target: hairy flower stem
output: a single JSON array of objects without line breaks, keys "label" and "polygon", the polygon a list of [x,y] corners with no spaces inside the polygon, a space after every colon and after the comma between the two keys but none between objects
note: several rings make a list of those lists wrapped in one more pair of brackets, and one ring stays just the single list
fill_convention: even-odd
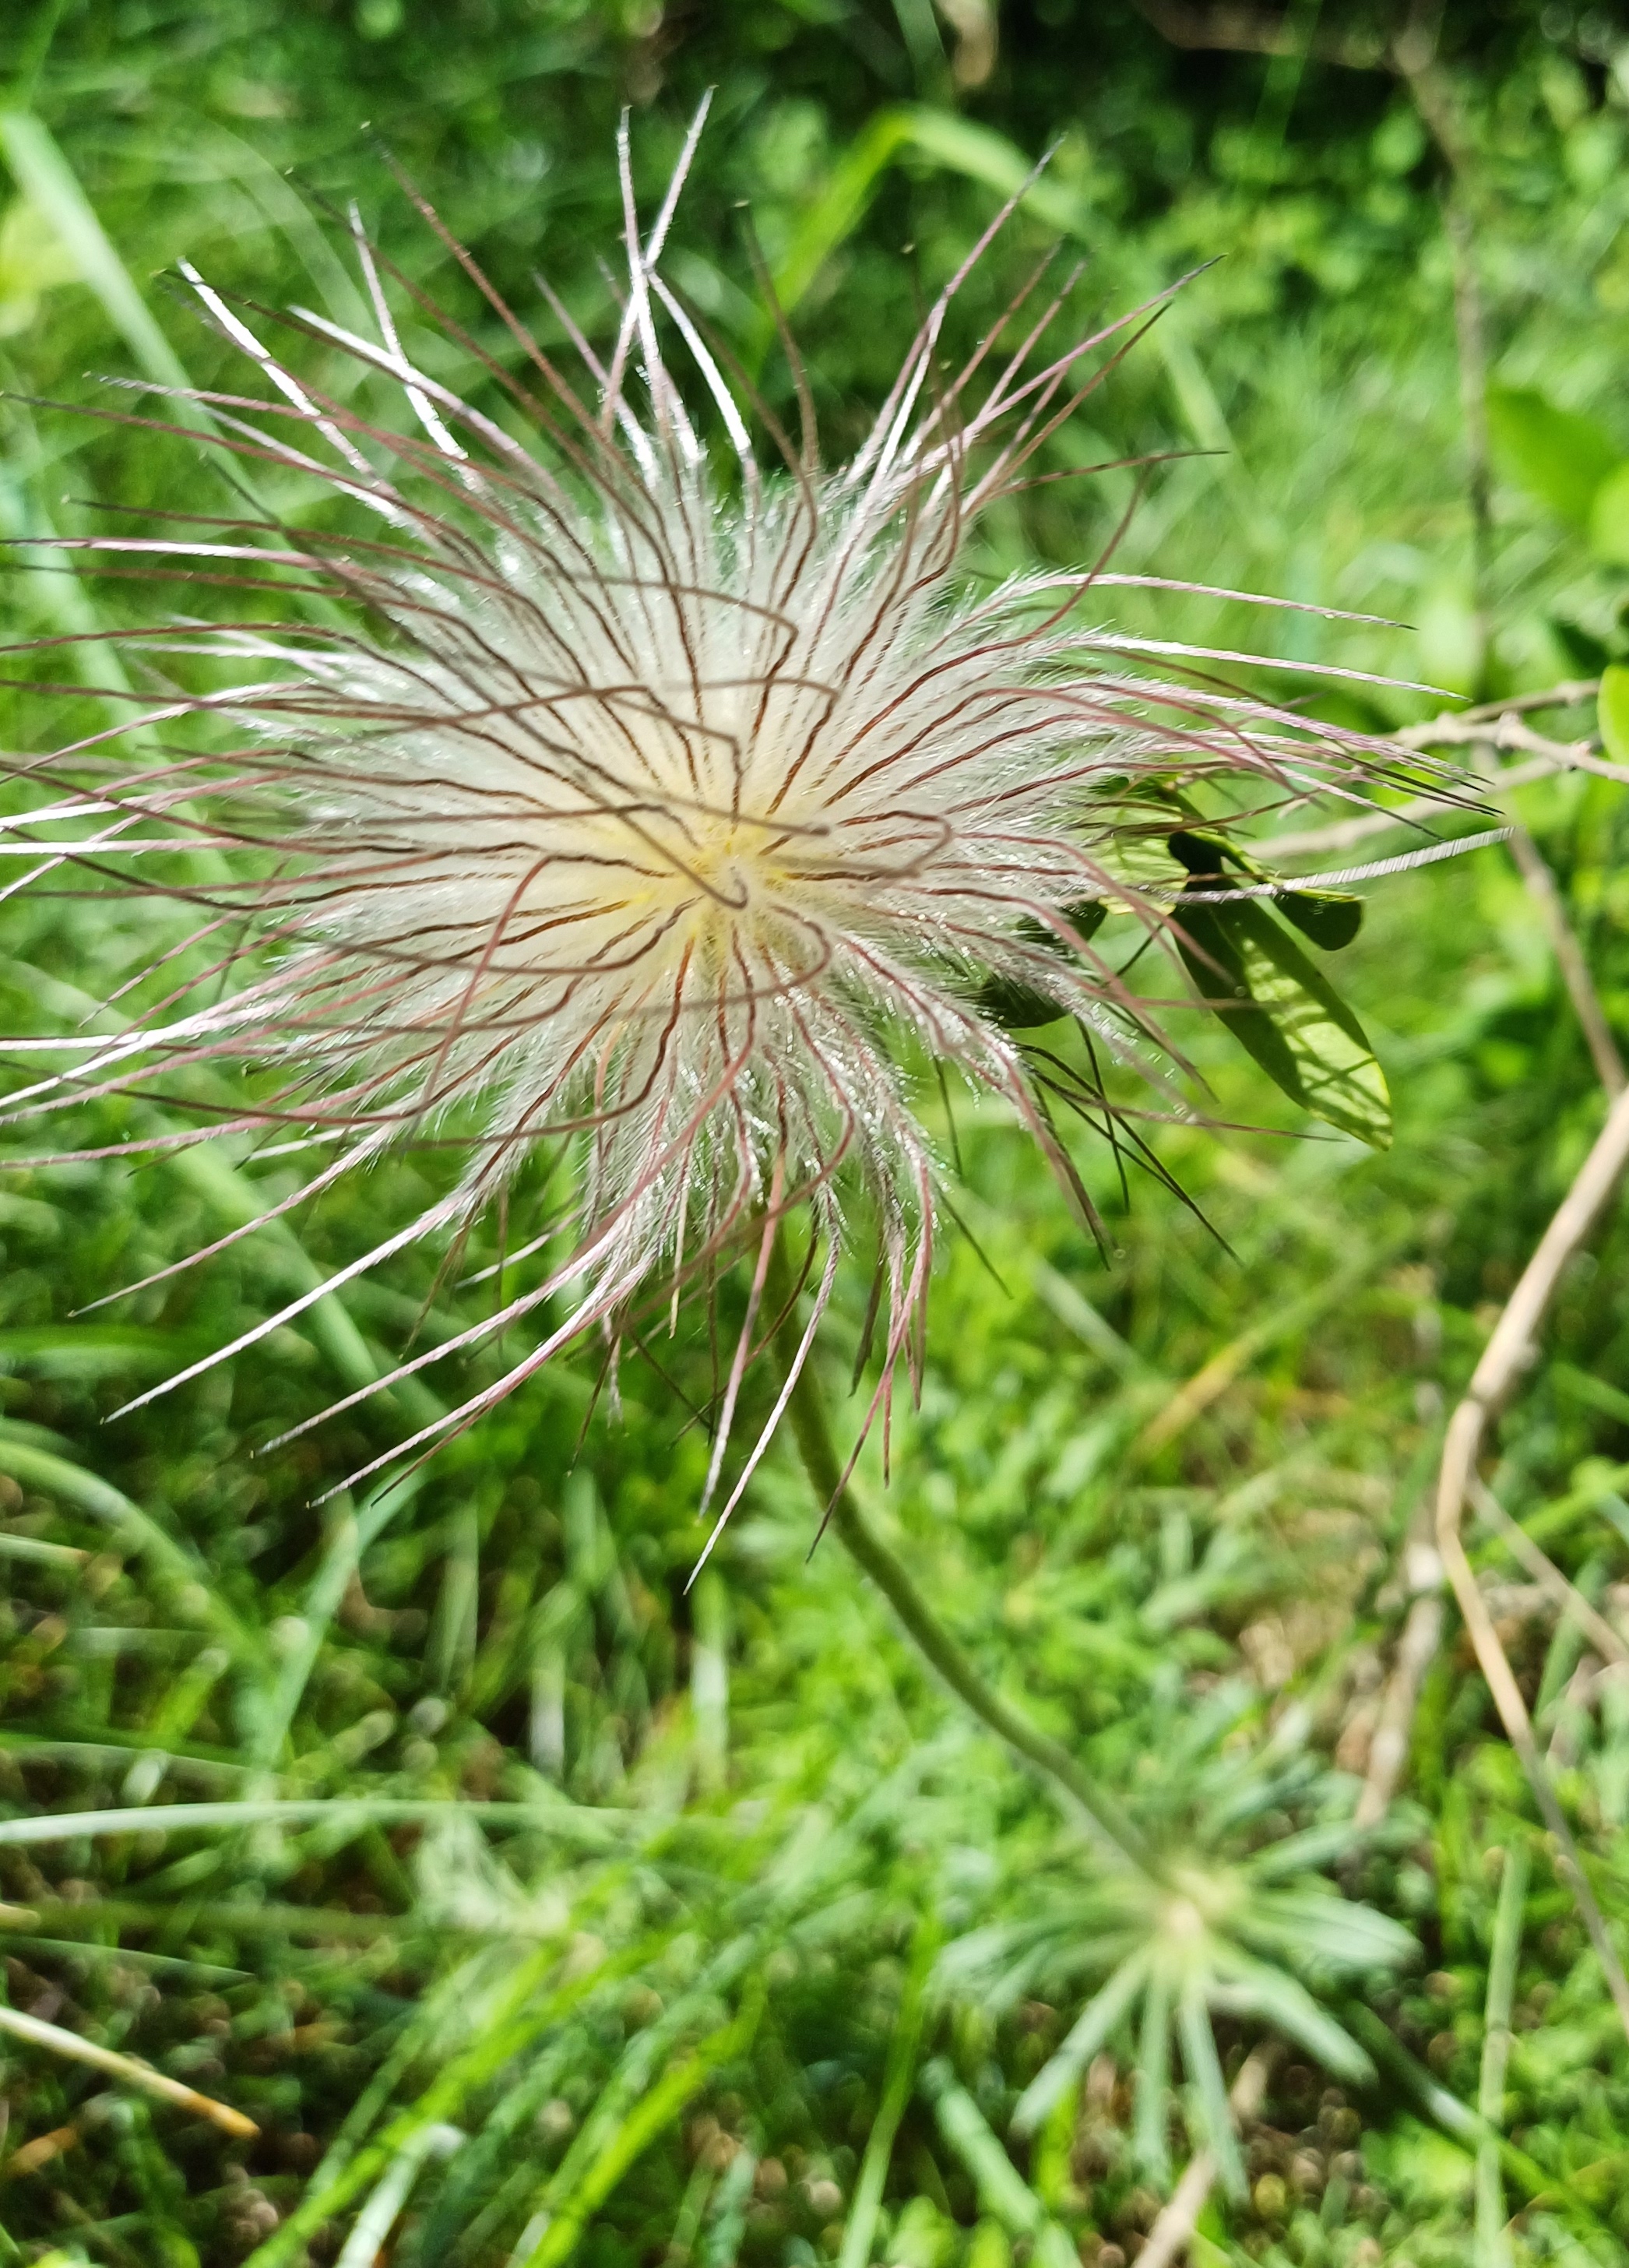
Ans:
[{"label": "hairy flower stem", "polygon": [[[1049,1736],[989,1684],[931,1609],[905,1565],[869,1521],[842,1476],[823,1393],[811,1359],[805,1361],[791,1391],[788,1411],[803,1464],[830,1528],[889,1602],[910,1639],[955,1695],[1062,1800],[1064,1809],[1077,1821],[1082,1813],[1097,1836],[1121,1860],[1141,1870],[1148,1864],[1144,1839],[1112,1796],[1095,1786],[1063,1745]],[[783,1381],[795,1359],[800,1338],[793,1281],[781,1238],[773,1248],[764,1294],[769,1313],[781,1314],[774,1351]]]}]

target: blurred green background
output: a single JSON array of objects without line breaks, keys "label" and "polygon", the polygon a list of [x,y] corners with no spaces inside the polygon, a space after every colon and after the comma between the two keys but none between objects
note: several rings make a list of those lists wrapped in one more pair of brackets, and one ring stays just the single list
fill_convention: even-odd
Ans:
[{"label": "blurred green background", "polygon": [[[33,1136],[5,1133],[0,1234],[0,1921],[11,2007],[238,2106],[260,2130],[233,2136],[106,2073],[4,2034],[0,2259],[1118,2267],[1146,2248],[1173,2162],[1203,2133],[1185,2058],[1168,2132],[1140,2121],[1163,2051],[1129,2016],[1073,2071],[1033,2137],[1009,2124],[1126,1932],[1077,1837],[932,1682],[775,1450],[712,1570],[687,1593],[704,1458],[669,1382],[630,1366],[619,1410],[597,1395],[593,1351],[549,1367],[407,1489],[312,1508],[325,1485],[411,1429],[405,1395],[254,1453],[426,1330],[451,1333],[481,1298],[407,1258],[284,1329],[252,1359],[108,1426],[128,1396],[315,1281],[422,1203],[444,1167],[411,1159],[151,1292],[79,1321],[73,1311],[209,1241],[294,1185],[236,1155],[27,1164]],[[1204,269],[1047,453],[1045,470],[1178,451],[1119,542],[1125,571],[1201,581],[1387,617],[1392,630],[1166,593],[1124,593],[1117,621],[1167,637],[1418,680],[1479,703],[1592,679],[1629,654],[1629,11],[1316,0],[14,0],[0,31],[0,533],[8,644],[160,617],[165,594],[65,571],[27,541],[108,524],[99,509],[233,508],[187,441],[68,414],[107,373],[234,387],[243,371],[173,283],[178,261],[269,306],[356,317],[353,198],[392,259],[466,313],[472,295],[393,175],[400,168],[552,349],[541,268],[591,337],[615,324],[617,121],[628,106],[642,194],[657,194],[705,90],[715,91],[667,270],[788,408],[752,237],[805,351],[828,455],[865,430],[923,307],[1035,158],[1053,154],[966,305],[965,348],[1049,243],[1084,261],[1083,303],[1105,317]],[[1224,1035],[1178,1020],[1231,1133],[1172,1125],[1156,1150],[1192,1204],[1076,1145],[1116,1243],[1106,1263],[1086,1243],[1031,1146],[1000,1112],[958,1109],[961,1214],[934,1292],[921,1410],[898,1428],[891,1484],[866,1457],[867,1502],[996,1685],[1026,1705],[1207,1874],[1293,1847],[1409,1933],[1411,1957],[1364,1923],[1286,1960],[1372,2060],[1320,2058],[1255,2012],[1213,1999],[1223,2068],[1282,2036],[1243,2181],[1207,2203],[1190,2257],[1378,2268],[1629,2253],[1629,2053],[1536,1812],[1450,1613],[1426,1664],[1400,1793],[1378,1834],[1351,1829],[1401,1632],[1434,1578],[1412,1555],[1442,1418],[1599,1123],[1599,1084],[1540,908],[1496,847],[1371,885],[1345,995],[1362,1016],[1392,1086],[1396,1139],[1383,1156],[1302,1121]],[[1629,1300],[1621,1230],[1571,1270],[1491,1484],[1609,1619],[1629,1603]],[[1629,1696],[1620,1674],[1486,1532],[1474,1545],[1599,1898],[1617,1927],[1629,1894]],[[150,915],[106,893],[0,901],[0,990],[13,1033],[93,1015],[149,954]],[[1552,873],[1610,1020],[1629,1040],[1622,787],[1571,770],[1510,792]],[[1134,501],[1132,475],[1052,483],[993,512],[971,564],[1090,560]],[[117,714],[111,647],[8,655],[0,730],[14,755]],[[1435,714],[1441,697],[1242,670],[1322,714],[1384,732]],[[845,1278],[824,1356],[839,1413],[869,1289]],[[153,1130],[157,1108],[87,1108],[84,1147]],[[484,381],[444,341],[415,340],[451,384]]]}]

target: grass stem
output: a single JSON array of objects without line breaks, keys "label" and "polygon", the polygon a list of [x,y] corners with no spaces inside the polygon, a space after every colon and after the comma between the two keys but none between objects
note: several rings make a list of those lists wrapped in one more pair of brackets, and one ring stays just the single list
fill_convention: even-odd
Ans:
[{"label": "grass stem", "polygon": [[[788,1410],[801,1460],[830,1528],[888,1602],[914,1646],[965,1706],[1054,1792],[1075,1817],[1082,1814],[1097,1836],[1125,1862],[1140,1868],[1147,1863],[1142,1837],[1111,1795],[1095,1785],[1068,1749],[993,1687],[934,1613],[908,1569],[862,1511],[839,1462],[823,1391],[811,1359],[805,1361],[790,1392]],[[774,1351],[783,1379],[792,1368],[799,1342],[795,1291],[781,1239],[776,1238],[766,1284],[766,1307],[781,1318]]]}]

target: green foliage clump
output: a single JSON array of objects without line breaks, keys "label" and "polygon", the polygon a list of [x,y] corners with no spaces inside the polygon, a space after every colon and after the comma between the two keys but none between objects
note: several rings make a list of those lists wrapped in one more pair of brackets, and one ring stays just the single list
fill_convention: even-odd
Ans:
[{"label": "green foliage clump", "polygon": [[[290,1192],[290,1160],[180,1148],[121,1160],[160,1106],[89,1101],[73,1116],[77,1162],[6,1133],[0,1213],[0,1928],[6,2006],[237,2108],[256,2133],[233,2133],[122,2077],[1,2032],[0,2260],[1124,2268],[1194,2149],[1218,2160],[1190,2257],[1365,2268],[1628,2250],[1629,2055],[1571,1897],[1452,1623],[1427,1669],[1413,1724],[1405,1794],[1376,1830],[1354,1821],[1400,1635],[1433,1580],[1419,1550],[1445,1409],[1598,1124],[1602,1100],[1539,911],[1498,848],[1373,889],[1362,932],[1197,909],[1187,976],[1234,977],[1233,1015],[1182,1017],[1204,1123],[1145,1130],[1158,1171],[1075,1144],[1102,1256],[994,1108],[929,1096],[960,1181],[919,1403],[861,1487],[938,1613],[987,1677],[1019,1696],[1117,1804],[1163,1886],[1127,1867],[961,1716],[829,1539],[784,1442],[766,1465],[712,1569],[688,1588],[706,1445],[704,1348],[657,1349],[604,1392],[590,1356],[552,1367],[407,1482],[323,1500],[418,1421],[409,1388],[268,1449],[335,1395],[378,1376],[412,1341],[451,1336],[491,1289],[441,1278],[434,1255],[312,1307],[252,1359],[107,1424],[134,1394],[333,1272],[444,1186],[454,1165],[419,1154],[120,1304],[89,1309],[114,1285],[149,1278]],[[430,199],[547,345],[561,335],[530,281],[545,268],[591,334],[615,320],[595,254],[621,225],[609,154],[626,102],[643,180],[659,180],[695,100],[716,86],[672,272],[689,303],[792,417],[737,209],[781,291],[834,455],[888,385],[928,294],[1054,142],[1052,166],[974,287],[966,345],[1060,237],[1086,259],[1094,304],[1114,313],[1224,254],[1178,297],[1088,409],[1047,445],[1056,480],[998,505],[978,567],[991,576],[1117,542],[1120,570],[1378,618],[1339,623],[1211,595],[1117,594],[1133,632],[1247,650],[1241,681],[1388,734],[1436,711],[1601,677],[1608,755],[1629,764],[1629,426],[1614,388],[1629,343],[1629,48],[1596,14],[1449,5],[1435,92],[1460,118],[1464,181],[1451,181],[1430,88],[1388,66],[1389,14],[1291,7],[1297,55],[1185,51],[1157,26],[1206,11],[1018,0],[1000,10],[763,0],[749,11],[520,0],[50,7],[6,24],[0,131],[0,526],[7,640],[65,639],[148,617],[160,602],[69,571],[40,540],[198,498],[200,451],[186,438],[106,428],[45,411],[84,402],[86,371],[231,387],[238,372],[151,283],[182,260],[268,305],[308,304],[348,324],[357,298],[324,202],[361,201],[393,259],[431,291],[459,282],[381,151]],[[1622,1229],[1574,1265],[1544,1364],[1507,1420],[1489,1482],[1567,1576],[1610,1618],[1629,1580],[1629,1307]],[[1620,1920],[1629,1869],[1629,1704],[1620,1675],[1486,1530],[1472,1549],[1609,1917]],[[109,895],[34,891],[6,899],[0,994],[13,1034],[92,1019],[151,954],[137,913]],[[1517,790],[1610,1022],[1629,1033],[1629,825],[1616,781],[1566,771]],[[4,744],[15,753],[119,713],[115,646],[62,644],[6,670]],[[1445,193],[1470,200],[1489,357],[1490,544],[1468,504]],[[868,1285],[840,1283],[823,1359],[840,1381],[865,1339]],[[501,1266],[495,1223],[477,1229],[458,1273]],[[1252,2051],[1265,2050],[1255,2109],[1225,2107]]]}]

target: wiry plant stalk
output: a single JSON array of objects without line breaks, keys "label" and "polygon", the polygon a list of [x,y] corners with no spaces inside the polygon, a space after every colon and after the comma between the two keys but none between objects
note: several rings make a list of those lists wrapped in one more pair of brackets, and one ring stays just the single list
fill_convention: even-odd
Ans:
[{"label": "wiry plant stalk", "polygon": [[1090,1779],[1065,1746],[1047,1734],[989,1683],[931,1609],[906,1567],[863,1513],[834,1443],[824,1394],[813,1366],[797,1359],[803,1336],[796,1314],[796,1287],[779,1236],[771,1249],[766,1287],[770,1310],[782,1317],[775,1336],[775,1354],[788,1389],[787,1410],[797,1449],[825,1521],[884,1596],[917,1650],[960,1701],[1059,1797],[1071,1817],[1085,1816],[1097,1837],[1125,1862],[1141,1868],[1149,1863],[1145,1839],[1113,1797]]}]

